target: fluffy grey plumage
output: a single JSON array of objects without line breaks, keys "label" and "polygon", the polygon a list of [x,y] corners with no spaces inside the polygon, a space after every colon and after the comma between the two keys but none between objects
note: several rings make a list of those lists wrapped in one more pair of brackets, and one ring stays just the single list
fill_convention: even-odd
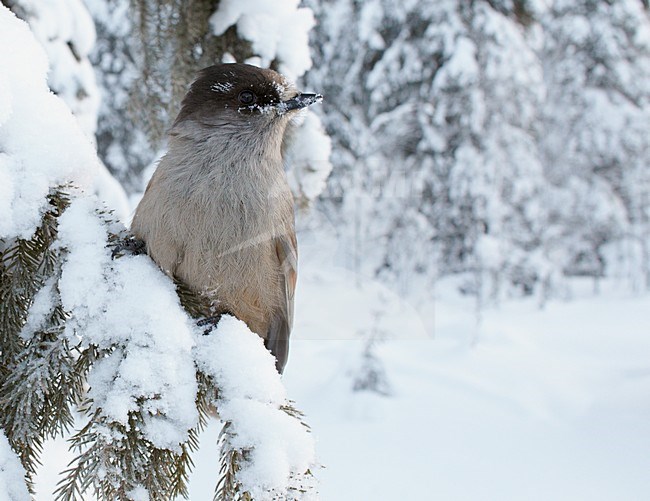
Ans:
[{"label": "fluffy grey plumage", "polygon": [[132,225],[133,234],[146,242],[147,252],[166,273],[179,279],[195,291],[210,294],[218,312],[229,312],[246,322],[250,329],[260,335],[276,358],[278,370],[282,372],[287,360],[297,273],[297,251],[294,224],[293,198],[285,177],[281,148],[285,131],[295,111],[320,100],[322,96],[299,93],[293,85],[276,72],[243,64],[220,64],[202,70],[183,101],[181,110],[170,132],[168,153],[161,160],[136,211]]}]

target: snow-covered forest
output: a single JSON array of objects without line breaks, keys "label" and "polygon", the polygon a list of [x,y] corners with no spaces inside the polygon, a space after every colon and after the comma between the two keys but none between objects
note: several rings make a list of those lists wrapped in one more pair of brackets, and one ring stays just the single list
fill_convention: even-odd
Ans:
[{"label": "snow-covered forest", "polygon": [[[650,4],[639,0],[0,0],[0,427],[0,501],[100,499],[322,499],[327,500],[650,499],[650,362]],[[324,102],[303,113],[283,141],[285,170],[295,200],[299,253],[298,284],[289,365],[281,379],[260,339],[240,321],[225,316],[215,328],[197,324],[191,303],[146,255],[131,255],[120,247],[137,204],[166,146],[166,134],[198,69],[220,62],[243,62],[279,71],[307,92],[323,93]]]}]

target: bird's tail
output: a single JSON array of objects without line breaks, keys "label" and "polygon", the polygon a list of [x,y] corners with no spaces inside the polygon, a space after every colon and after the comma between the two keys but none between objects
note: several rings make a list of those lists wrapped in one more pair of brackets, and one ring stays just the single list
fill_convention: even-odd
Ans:
[{"label": "bird's tail", "polygon": [[281,375],[288,360],[289,345],[289,340],[291,327],[288,323],[287,318],[281,312],[277,312],[273,317],[271,323],[265,343],[266,348],[276,357],[276,368]]}]

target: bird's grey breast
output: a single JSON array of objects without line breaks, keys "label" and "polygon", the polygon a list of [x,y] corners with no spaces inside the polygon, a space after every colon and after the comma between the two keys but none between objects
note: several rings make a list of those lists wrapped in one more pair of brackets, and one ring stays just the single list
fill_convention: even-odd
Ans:
[{"label": "bird's grey breast", "polygon": [[278,221],[278,215],[291,208],[291,194],[281,167],[263,162],[261,158],[235,158],[231,155],[199,155],[194,156],[198,164],[192,174],[193,182],[184,184],[190,187],[185,197],[188,210],[197,220],[187,229],[199,234],[193,235],[209,243],[212,252],[229,253],[258,245],[264,241],[272,239],[283,228],[276,228]]}]

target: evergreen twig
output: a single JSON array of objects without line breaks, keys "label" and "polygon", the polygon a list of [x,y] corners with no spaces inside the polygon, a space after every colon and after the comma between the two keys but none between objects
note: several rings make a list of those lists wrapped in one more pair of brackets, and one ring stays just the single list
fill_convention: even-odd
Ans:
[{"label": "evergreen twig", "polygon": [[13,448],[17,452],[26,471],[28,488],[33,491],[32,479],[37,467],[44,440],[60,433],[72,424],[71,404],[80,396],[82,377],[74,372],[75,359],[70,344],[61,337],[66,317],[65,313],[55,298],[43,325],[30,335],[22,332],[26,324],[29,311],[38,292],[60,272],[60,251],[52,248],[57,236],[58,218],[69,205],[70,199],[64,186],[50,192],[40,226],[29,239],[0,240],[0,424]]}]

